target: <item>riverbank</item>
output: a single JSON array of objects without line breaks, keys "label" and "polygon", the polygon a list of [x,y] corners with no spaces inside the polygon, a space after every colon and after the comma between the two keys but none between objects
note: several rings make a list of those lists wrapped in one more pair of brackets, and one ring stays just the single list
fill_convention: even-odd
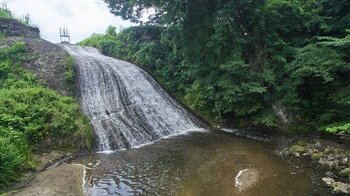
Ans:
[{"label": "riverbank", "polygon": [[302,138],[285,148],[281,152],[284,157],[288,157],[292,156],[301,159],[309,159],[310,161],[319,165],[326,171],[323,176],[322,179],[326,185],[332,189],[332,193],[337,194],[350,194],[350,154],[349,141],[343,140],[334,140],[319,138],[312,138],[309,136]]},{"label": "riverbank", "polygon": [[57,167],[37,173],[31,181],[24,187],[20,189],[8,193],[8,195],[21,196],[30,196],[43,195],[47,196],[62,195],[83,195],[83,189],[82,185],[83,183],[82,179],[84,178],[84,166],[77,164],[63,164]]},{"label": "riverbank", "polygon": [[279,155],[282,159],[286,159],[293,163],[296,161],[305,161],[309,162],[317,173],[319,173],[316,178],[321,178],[322,182],[321,186],[328,186],[333,194],[350,194],[350,140],[344,137],[341,137],[318,134],[298,134],[278,132],[250,129],[245,130],[231,129],[223,129],[224,131],[238,136],[245,137],[255,140],[273,143],[277,145],[275,154]]}]

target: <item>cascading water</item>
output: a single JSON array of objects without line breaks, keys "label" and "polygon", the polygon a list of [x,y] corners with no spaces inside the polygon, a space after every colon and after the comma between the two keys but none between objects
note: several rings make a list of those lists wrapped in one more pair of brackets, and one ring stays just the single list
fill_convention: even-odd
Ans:
[{"label": "cascading water", "polygon": [[142,145],[164,137],[189,131],[198,131],[202,130],[203,125],[193,116],[167,94],[155,80],[144,71],[135,65],[127,62],[108,57],[103,55],[95,48],[70,45],[61,45],[74,57],[76,64],[79,87],[81,94],[81,104],[84,112],[88,115],[95,130],[98,140],[99,150],[106,151]]}]

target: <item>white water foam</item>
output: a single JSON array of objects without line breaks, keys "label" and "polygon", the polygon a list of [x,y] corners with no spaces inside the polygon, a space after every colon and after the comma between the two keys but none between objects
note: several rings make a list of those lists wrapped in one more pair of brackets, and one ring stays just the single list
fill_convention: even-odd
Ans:
[{"label": "white water foam", "polygon": [[93,126],[98,139],[98,150],[105,153],[114,152],[115,150],[142,146],[166,137],[184,133],[195,130],[198,131],[203,131],[203,124],[194,116],[168,95],[155,80],[144,71],[135,65],[127,62],[108,57],[103,55],[94,48],[69,45],[61,45],[75,58],[77,78],[79,86],[82,108],[89,118]]}]

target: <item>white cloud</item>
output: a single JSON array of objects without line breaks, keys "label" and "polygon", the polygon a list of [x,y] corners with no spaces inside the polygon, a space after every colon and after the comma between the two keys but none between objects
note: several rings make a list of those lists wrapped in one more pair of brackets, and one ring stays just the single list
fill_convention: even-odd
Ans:
[{"label": "white cloud", "polygon": [[9,8],[15,12],[16,16],[21,16],[29,13],[32,23],[39,26],[43,38],[53,42],[59,42],[59,28],[65,26],[70,30],[71,38],[73,43],[80,41],[94,33],[103,33],[108,25],[113,25],[119,27],[128,27],[136,24],[134,24],[128,21],[124,21],[119,17],[117,17],[110,13],[106,4],[101,0],[6,0],[2,2],[5,2]]}]

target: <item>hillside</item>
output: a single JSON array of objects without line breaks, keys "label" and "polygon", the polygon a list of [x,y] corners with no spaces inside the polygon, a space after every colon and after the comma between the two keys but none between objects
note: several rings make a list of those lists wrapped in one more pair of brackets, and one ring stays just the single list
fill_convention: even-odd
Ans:
[{"label": "hillside", "polygon": [[23,67],[35,74],[36,77],[49,87],[60,92],[63,95],[72,95],[74,85],[74,81],[68,81],[72,79],[66,78],[66,72],[71,72],[73,67],[68,67],[67,63],[68,63],[70,57],[67,52],[57,45],[47,41],[40,38],[40,32],[38,28],[34,28],[23,24],[13,19],[4,18],[0,18],[0,31],[3,35],[2,39],[0,40],[2,45],[12,46],[13,44],[21,42],[25,43],[27,52],[33,55],[35,57],[23,63]]},{"label": "hillside", "polygon": [[[21,180],[27,172],[42,168],[49,162],[68,152],[74,152],[84,149],[90,149],[92,145],[92,130],[89,122],[80,110],[79,103],[71,96],[75,93],[74,68],[74,63],[70,56],[61,47],[40,38],[38,29],[25,25],[14,19],[0,18],[1,43],[0,50],[0,152],[1,159],[0,166],[0,193],[10,185]],[[54,151],[61,151],[55,155],[43,155]]]}]

